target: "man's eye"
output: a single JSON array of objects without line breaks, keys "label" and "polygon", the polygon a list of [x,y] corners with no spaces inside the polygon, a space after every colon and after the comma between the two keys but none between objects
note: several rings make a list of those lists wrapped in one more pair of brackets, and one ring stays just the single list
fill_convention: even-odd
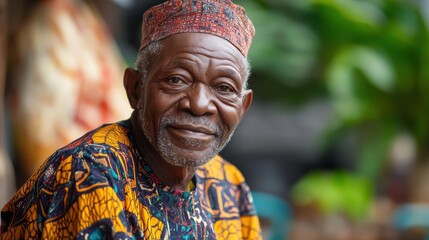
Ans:
[{"label": "man's eye", "polygon": [[171,77],[166,80],[169,82],[175,84],[183,83],[184,82],[181,78],[177,77]]},{"label": "man's eye", "polygon": [[222,92],[228,93],[232,93],[235,92],[234,88],[231,87],[227,85],[222,85],[218,87],[218,90]]}]

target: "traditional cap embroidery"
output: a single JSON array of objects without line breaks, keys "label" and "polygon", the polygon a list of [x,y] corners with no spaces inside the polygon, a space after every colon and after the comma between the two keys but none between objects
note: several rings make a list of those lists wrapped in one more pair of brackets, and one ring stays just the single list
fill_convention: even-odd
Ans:
[{"label": "traditional cap embroidery", "polygon": [[143,16],[142,35],[140,50],[147,46],[150,42],[160,40],[174,34],[194,32],[199,33],[209,33],[224,38],[230,42],[246,57],[256,30],[242,7],[233,3],[229,0],[170,0],[166,2],[155,6],[146,11]]}]

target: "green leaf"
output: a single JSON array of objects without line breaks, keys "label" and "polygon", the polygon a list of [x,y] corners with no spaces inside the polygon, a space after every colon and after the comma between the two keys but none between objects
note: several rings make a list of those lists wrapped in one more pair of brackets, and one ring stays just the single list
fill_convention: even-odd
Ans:
[{"label": "green leaf", "polygon": [[382,23],[385,19],[385,15],[381,9],[376,5],[362,0],[358,1],[354,0],[313,0],[314,6],[323,6],[328,7],[334,10],[341,16],[346,20],[352,22],[361,24],[365,24],[371,26],[376,27]]},{"label": "green leaf", "polygon": [[[367,115],[372,113],[371,99],[375,94],[375,90],[370,88],[371,86],[376,89],[386,92],[392,91],[394,87],[394,72],[386,57],[380,54],[375,50],[368,47],[358,46],[353,45],[345,48],[335,55],[331,64],[327,69],[327,77],[326,81],[328,89],[333,97],[333,104],[338,115],[346,121],[358,121],[365,118]],[[369,86],[363,81],[367,81],[371,84]],[[362,74],[364,78],[357,74],[358,72]]]},{"label": "green leaf", "polygon": [[321,212],[325,214],[345,214],[354,220],[360,220],[365,219],[369,212],[369,209],[374,192],[374,190],[370,182],[365,178],[354,173],[341,170],[331,171],[315,170],[310,172],[300,179],[297,184],[292,187],[292,197],[293,201],[301,205],[312,204],[316,204]]}]

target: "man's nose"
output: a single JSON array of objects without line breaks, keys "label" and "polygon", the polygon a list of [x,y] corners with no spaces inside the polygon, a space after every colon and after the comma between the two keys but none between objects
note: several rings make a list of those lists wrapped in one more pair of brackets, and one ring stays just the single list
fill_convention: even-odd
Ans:
[{"label": "man's nose", "polygon": [[213,101],[213,95],[208,87],[203,84],[198,84],[191,87],[186,90],[186,95],[181,100],[178,107],[182,110],[188,111],[196,116],[199,116],[216,113],[216,107]]}]

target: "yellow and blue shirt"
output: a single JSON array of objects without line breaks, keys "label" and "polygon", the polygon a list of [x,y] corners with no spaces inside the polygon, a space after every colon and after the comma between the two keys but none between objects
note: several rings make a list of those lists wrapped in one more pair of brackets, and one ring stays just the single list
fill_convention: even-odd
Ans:
[{"label": "yellow and blue shirt", "polygon": [[196,187],[190,192],[177,190],[164,185],[152,171],[137,150],[135,140],[132,134],[130,120],[112,124],[108,124],[88,133],[66,146],[60,149],[47,159],[39,169],[4,207],[1,213],[1,239],[62,239],[66,238],[87,239],[261,239],[261,231],[249,188],[242,175],[234,166],[218,156],[197,170],[193,181]]}]

